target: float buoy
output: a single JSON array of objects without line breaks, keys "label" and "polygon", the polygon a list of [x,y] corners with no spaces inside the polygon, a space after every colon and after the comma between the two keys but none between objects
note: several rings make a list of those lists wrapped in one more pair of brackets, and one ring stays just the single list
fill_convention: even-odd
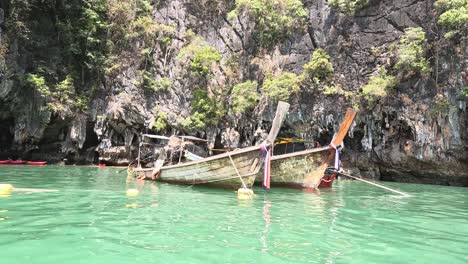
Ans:
[{"label": "float buoy", "polygon": [[0,184],[0,195],[7,195],[11,194],[11,193],[13,190],[13,186],[10,184]]},{"label": "float buoy", "polygon": [[139,192],[137,189],[129,189],[126,191],[126,195],[129,196],[138,196]]},{"label": "float buoy", "polygon": [[240,200],[248,200],[253,199],[255,195],[254,196],[253,190],[246,188],[239,188],[237,192],[237,198]]}]

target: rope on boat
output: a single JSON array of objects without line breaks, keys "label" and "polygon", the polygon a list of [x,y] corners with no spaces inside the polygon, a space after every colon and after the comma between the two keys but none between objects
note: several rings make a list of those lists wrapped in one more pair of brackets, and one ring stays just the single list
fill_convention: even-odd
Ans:
[{"label": "rope on boat", "polygon": [[336,173],[344,176],[349,177],[353,179],[367,183],[378,187],[395,193],[402,195],[406,197],[410,197],[412,195],[396,190],[390,188],[373,182],[357,177],[344,173],[336,171],[335,171]]},{"label": "rope on boat", "polygon": [[230,158],[231,163],[233,166],[238,176],[242,183],[243,188],[247,188],[245,183],[242,178],[235,164],[232,159],[232,158],[230,154],[228,154],[229,160]]},{"label": "rope on boat", "polygon": [[325,180],[322,176],[321,181],[328,183],[332,182],[334,179],[332,180],[333,179],[327,180]]},{"label": "rope on boat", "polygon": [[[228,154],[228,156],[238,176],[242,183],[242,185],[244,189],[248,189],[239,172],[235,164],[232,159],[230,154]],[[249,192],[245,192],[247,193],[249,198],[252,199],[253,197],[252,192],[251,194],[251,189]],[[238,192],[240,192],[241,189],[239,189]],[[239,195],[239,193],[237,194]]]}]

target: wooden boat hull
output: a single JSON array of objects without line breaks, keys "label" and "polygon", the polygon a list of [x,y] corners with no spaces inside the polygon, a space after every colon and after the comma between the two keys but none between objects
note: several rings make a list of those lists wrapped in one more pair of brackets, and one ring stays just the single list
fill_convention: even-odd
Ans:
[{"label": "wooden boat hull", "polygon": [[292,186],[312,190],[321,186],[330,188],[336,175],[329,175],[325,176],[325,172],[329,165],[335,157],[336,150],[330,146],[333,146],[339,146],[348,132],[352,124],[356,114],[354,110],[348,109],[340,126],[340,128],[329,146],[325,147],[302,151],[281,155],[271,157],[271,170],[270,185],[283,185]]},{"label": "wooden boat hull", "polygon": [[[318,187],[331,187],[332,181],[329,185],[325,184],[321,185],[324,177],[327,182],[330,178],[334,180],[334,175],[325,175],[325,171],[329,165],[327,161],[330,160],[330,157],[334,157],[335,150],[329,147],[324,147],[286,154],[274,156],[271,159],[271,171],[270,184],[273,186],[280,186],[287,187],[310,190],[314,190]],[[261,181],[263,177],[263,172],[260,172],[257,178],[257,181]]]},{"label": "wooden boat hull", "polygon": [[[236,189],[243,187],[242,180],[245,184],[245,187],[251,188],[262,165],[262,155],[259,146],[255,146],[222,154],[196,161],[175,165],[165,166],[161,168],[161,173],[154,179],[159,181],[180,184],[193,185],[197,185],[201,184],[205,185],[225,188]],[[146,176],[146,178],[152,178],[153,168],[147,169],[135,169],[134,172],[139,176]]]},{"label": "wooden boat hull", "polygon": [[47,161],[29,161],[25,163],[27,164],[25,165],[38,166],[43,166],[47,164]]},{"label": "wooden boat hull", "polygon": [[20,160],[12,160],[8,163],[14,165],[21,165],[26,163],[26,161]]},{"label": "wooden boat hull", "polygon": [[[174,183],[183,184],[196,185],[200,184],[212,186],[237,189],[242,187],[245,188],[251,188],[262,165],[262,157],[261,146],[253,146],[214,156],[195,161],[175,165],[165,166],[159,169],[135,169],[137,175],[148,176],[157,180]],[[267,137],[262,143],[266,145],[272,145],[275,139],[278,134],[286,114],[289,108],[289,104],[281,101],[278,104],[275,116],[272,123],[272,127]]]}]

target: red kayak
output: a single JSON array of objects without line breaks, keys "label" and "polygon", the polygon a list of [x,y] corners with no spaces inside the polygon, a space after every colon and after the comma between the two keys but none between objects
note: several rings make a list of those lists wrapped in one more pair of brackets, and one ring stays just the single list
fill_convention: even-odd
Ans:
[{"label": "red kayak", "polygon": [[26,165],[41,166],[46,165],[47,161],[30,161],[26,162]]},{"label": "red kayak", "polygon": [[20,160],[10,160],[9,164],[16,165],[18,165],[26,163],[26,161]]},{"label": "red kayak", "polygon": [[10,160],[0,160],[0,165],[5,164],[10,164]]}]

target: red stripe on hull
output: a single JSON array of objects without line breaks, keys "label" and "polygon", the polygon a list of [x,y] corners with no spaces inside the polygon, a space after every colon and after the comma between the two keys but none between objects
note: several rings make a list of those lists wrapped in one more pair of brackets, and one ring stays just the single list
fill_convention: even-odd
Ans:
[{"label": "red stripe on hull", "polygon": [[46,161],[30,161],[26,162],[27,165],[38,166],[42,166],[46,164],[48,162]]},{"label": "red stripe on hull", "polygon": [[26,162],[22,160],[11,160],[9,164],[20,165],[18,164],[23,164]]}]

